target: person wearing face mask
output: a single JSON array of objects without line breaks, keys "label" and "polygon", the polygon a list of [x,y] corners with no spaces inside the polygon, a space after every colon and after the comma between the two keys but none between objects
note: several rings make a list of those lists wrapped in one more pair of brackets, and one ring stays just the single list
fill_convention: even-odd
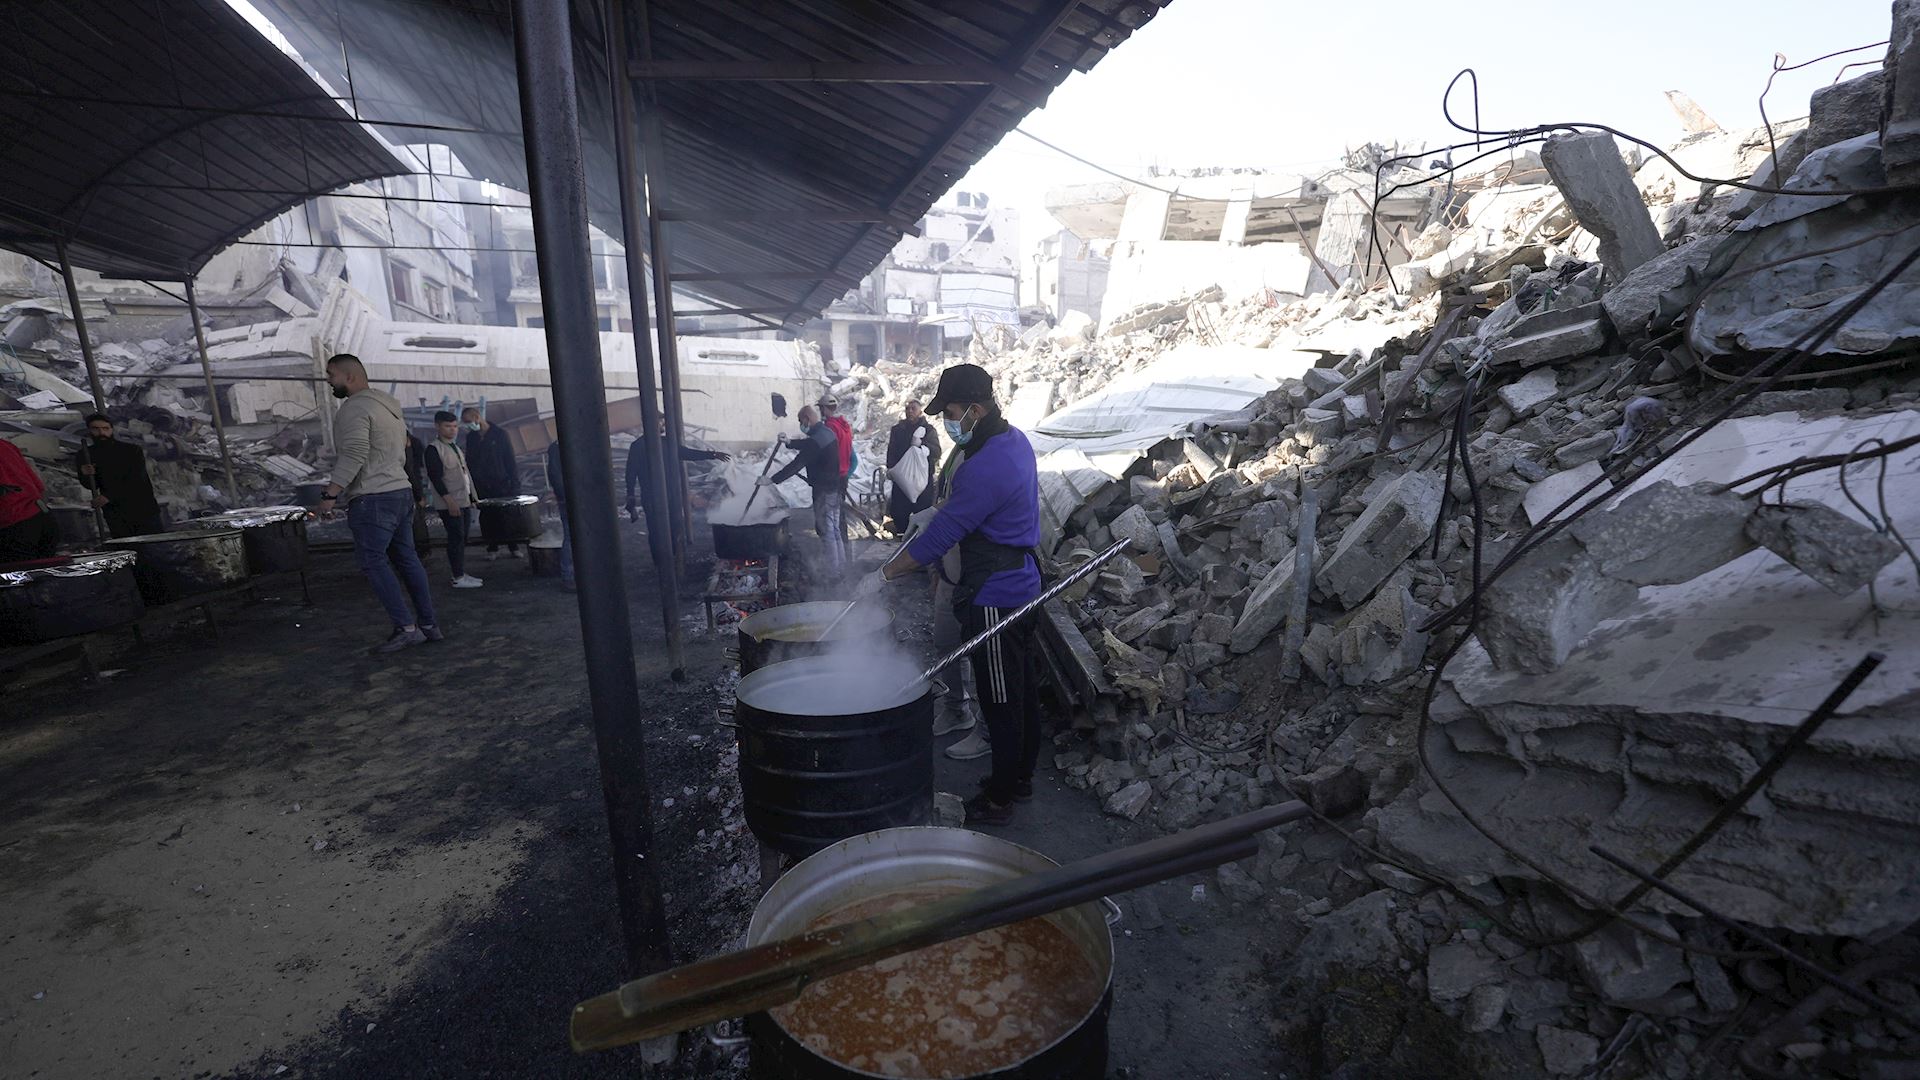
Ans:
[{"label": "person wearing face mask", "polygon": [[141,446],[115,439],[112,421],[104,414],[93,414],[86,419],[89,437],[82,450],[78,470],[82,481],[93,493],[92,505],[101,510],[110,533],[115,538],[164,532],[164,523]]},{"label": "person wearing face mask", "polygon": [[812,493],[814,524],[825,553],[825,570],[832,575],[840,575],[847,564],[842,520],[845,480],[841,470],[839,440],[814,406],[805,406],[796,415],[805,437],[785,444],[795,450],[794,458],[772,476],[762,475],[756,479],[756,486],[777,485],[804,470]]},{"label": "person wearing face mask", "polygon": [[[995,400],[991,375],[978,365],[962,364],[944,369],[928,412],[939,415],[954,449],[942,473],[946,496],[904,550],[861,585],[861,594],[871,594],[886,582],[907,575],[924,566],[940,564],[942,580],[951,580],[951,603],[965,640],[1003,622],[1014,610],[1038,596],[1042,587],[1037,547],[1041,538],[1036,454],[1024,433],[1006,423]],[[992,765],[979,794],[965,804],[968,824],[1004,824],[1011,818],[1013,803],[1029,799],[1040,746],[1040,733],[1032,623],[1025,620],[1004,630],[970,654],[975,687],[988,730]]]},{"label": "person wearing face mask", "polygon": [[334,468],[317,511],[325,513],[344,500],[358,562],[394,626],[391,636],[373,651],[385,653],[445,637],[437,625],[426,572],[414,544],[415,490],[406,473],[406,427],[401,407],[393,397],[369,386],[364,365],[352,354],[337,354],[326,361],[327,380],[335,398],[342,399],[333,422],[337,452]]}]

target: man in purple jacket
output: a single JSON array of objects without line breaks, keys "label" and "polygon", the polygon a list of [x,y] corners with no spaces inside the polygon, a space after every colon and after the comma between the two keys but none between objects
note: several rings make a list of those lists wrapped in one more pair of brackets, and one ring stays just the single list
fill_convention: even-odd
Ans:
[{"label": "man in purple jacket", "polygon": [[[926,528],[896,558],[876,572],[874,584],[902,577],[958,551],[958,583],[954,590],[954,609],[968,639],[1007,618],[1015,609],[1038,596],[1042,587],[1037,558],[1040,528],[1036,456],[1025,434],[1007,423],[994,399],[991,375],[978,365],[962,364],[944,369],[928,412],[939,415],[960,460],[951,473],[951,493]],[[990,736],[992,768],[978,795],[966,803],[968,823],[1003,824],[1010,820],[1013,802],[1030,799],[1040,737],[1032,623],[1024,620],[993,637],[971,655],[978,696]]]}]

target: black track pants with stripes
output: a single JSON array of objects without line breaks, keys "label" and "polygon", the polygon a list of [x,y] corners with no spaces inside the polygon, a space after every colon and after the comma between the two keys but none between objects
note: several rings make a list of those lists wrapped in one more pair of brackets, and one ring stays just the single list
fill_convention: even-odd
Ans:
[{"label": "black track pants with stripes", "polygon": [[[997,802],[1011,802],[1016,782],[1032,780],[1040,750],[1041,736],[1036,674],[1032,619],[1027,619],[990,639],[971,655],[979,704],[987,726],[992,749],[988,794]],[[1007,617],[1014,609],[963,605],[959,613],[966,638],[970,638]]]}]

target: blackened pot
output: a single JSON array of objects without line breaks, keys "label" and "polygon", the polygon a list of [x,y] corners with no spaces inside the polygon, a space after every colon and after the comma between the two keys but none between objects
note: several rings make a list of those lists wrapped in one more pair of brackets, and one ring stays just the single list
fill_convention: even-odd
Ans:
[{"label": "blackened pot", "polygon": [[735,718],[745,816],[750,829],[764,844],[792,856],[805,856],[846,837],[879,829],[928,823],[933,818],[932,692],[922,686],[900,694],[890,690],[907,680],[871,659],[861,671],[838,658],[818,656],[770,664],[741,679],[736,692]]},{"label": "blackened pot", "polygon": [[786,548],[788,541],[787,520],[748,525],[727,525],[710,523],[716,557],[726,559],[762,559],[779,554]]},{"label": "blackened pot", "polygon": [[477,502],[481,538],[488,543],[521,543],[539,536],[543,530],[537,496],[513,496],[509,497],[482,499]]},{"label": "blackened pot", "polygon": [[[738,623],[737,631],[740,672],[744,676],[770,664],[843,648],[877,647],[888,640],[894,616],[882,603],[863,604],[849,613],[846,601],[824,601],[781,605],[753,613]],[[831,628],[831,637],[822,636]]]},{"label": "blackened pot", "polygon": [[131,552],[89,552],[75,556],[0,565],[0,646],[29,645],[128,625],[145,613],[134,570],[137,557]]},{"label": "blackened pot", "polygon": [[244,581],[248,574],[242,533],[236,529],[217,529],[148,534],[111,540],[104,545],[107,549],[137,552],[138,558],[133,570],[143,599],[148,606],[159,606]]},{"label": "blackened pot", "polygon": [[288,505],[239,509],[196,520],[191,524],[200,528],[240,529],[249,573],[256,575],[302,571],[308,564],[307,512],[304,507]]},{"label": "blackened pot", "polygon": [[[939,886],[977,887],[1058,867],[1053,860],[1021,845],[968,830],[926,827],[893,829],[856,836],[827,847],[785,872],[758,903],[747,932],[748,947],[799,934],[819,917],[872,897]],[[1103,989],[1080,1021],[1031,1057],[976,1076],[980,1080],[1101,1080],[1106,1072],[1114,958],[1111,933],[1099,903],[1087,903],[1045,917],[1084,953]],[[801,1043],[774,1015],[762,1012],[746,1017],[752,1080],[848,1080],[881,1076],[828,1059]]]}]

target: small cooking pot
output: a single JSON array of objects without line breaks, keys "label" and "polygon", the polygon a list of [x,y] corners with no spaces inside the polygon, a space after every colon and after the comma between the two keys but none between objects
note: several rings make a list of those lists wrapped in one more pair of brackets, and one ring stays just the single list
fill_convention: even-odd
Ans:
[{"label": "small cooking pot", "polygon": [[[780,605],[747,616],[737,626],[737,656],[742,676],[773,663],[824,652],[831,648],[885,640],[892,627],[893,615],[885,605],[876,603],[858,604],[850,612],[844,600]],[[821,636],[831,627],[831,638]]]},{"label": "small cooking pot", "polygon": [[319,504],[324,499],[328,481],[300,483],[294,486],[294,501],[304,506],[311,507]]},{"label": "small cooking pot", "polygon": [[[801,934],[817,919],[869,898],[941,887],[973,888],[1056,868],[1059,864],[1037,852],[1006,840],[962,829],[920,827],[887,829],[851,837],[823,849],[789,869],[760,900],[748,925],[747,947]],[[1084,1015],[1053,1042],[1028,1058],[976,1076],[998,1080],[1098,1080],[1105,1076],[1114,958],[1109,916],[1096,901],[1045,916],[1090,963],[1100,990],[1089,997]],[[751,1055],[750,1074],[755,1080],[848,1080],[882,1075],[843,1065],[807,1047],[771,1013],[749,1015],[744,1025]]]},{"label": "small cooking pot", "polygon": [[783,552],[788,543],[788,527],[786,518],[777,521],[750,525],[728,525],[710,523],[716,557],[726,559],[763,559]]},{"label": "small cooking pot", "polygon": [[110,550],[135,551],[139,556],[133,570],[144,602],[150,606],[158,606],[246,580],[247,568],[242,533],[236,529],[213,529],[150,534],[112,539],[103,546]]},{"label": "small cooking pot", "polygon": [[528,495],[477,500],[479,522],[482,539],[489,543],[521,543],[539,536],[543,531],[537,497]]},{"label": "small cooking pot", "polygon": [[133,571],[138,556],[128,551],[88,552],[84,554],[0,565],[0,645],[30,645],[130,624],[145,612]]},{"label": "small cooking pot", "polygon": [[836,656],[811,656],[767,665],[740,679],[734,712],[746,822],[759,840],[788,855],[805,856],[845,837],[894,826],[927,824],[932,818],[933,778],[932,739],[933,693],[925,683],[903,691],[897,689],[915,677],[912,665],[890,664],[877,657],[853,665]]},{"label": "small cooking pot", "polygon": [[562,542],[558,537],[542,536],[530,542],[527,547],[528,553],[529,569],[536,577],[560,577],[560,557]]}]

